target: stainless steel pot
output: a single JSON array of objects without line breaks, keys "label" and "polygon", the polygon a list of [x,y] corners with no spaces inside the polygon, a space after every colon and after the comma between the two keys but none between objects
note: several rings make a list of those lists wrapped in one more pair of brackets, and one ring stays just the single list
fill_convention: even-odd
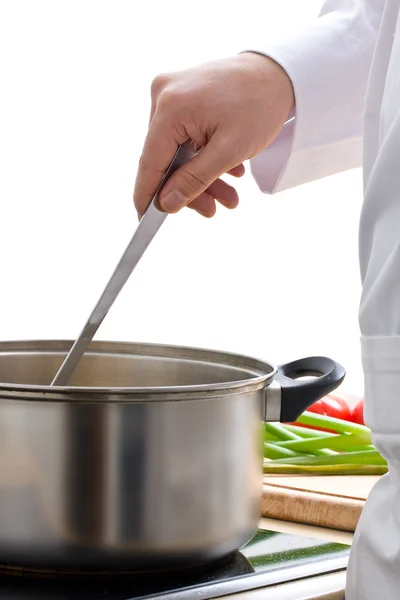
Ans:
[{"label": "stainless steel pot", "polygon": [[[344,377],[344,369],[334,361],[321,357],[307,358],[276,368],[271,364],[244,356],[190,348],[122,343],[94,342],[77,369],[68,388],[50,387],[50,382],[72,345],[71,341],[0,342],[0,525],[0,564],[51,569],[80,570],[134,570],[177,567],[216,559],[237,549],[250,539],[257,528],[260,512],[262,461],[261,420],[293,421],[312,403],[339,385]],[[297,379],[310,373],[318,376],[312,379]]]}]

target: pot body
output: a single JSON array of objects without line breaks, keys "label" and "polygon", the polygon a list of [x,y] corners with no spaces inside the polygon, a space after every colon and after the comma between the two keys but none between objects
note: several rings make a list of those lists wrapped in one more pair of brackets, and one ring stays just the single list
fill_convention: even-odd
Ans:
[{"label": "pot body", "polygon": [[[187,567],[214,561],[240,548],[253,536],[258,526],[261,504],[263,441],[263,420],[294,420],[310,404],[336,387],[345,375],[342,366],[322,356],[303,359],[278,367],[246,356],[192,348],[107,342],[93,342],[75,371],[68,387],[49,386],[72,345],[73,341],[0,342],[0,565],[71,571],[133,571]],[[318,375],[314,381],[297,379],[309,374]]]},{"label": "pot body", "polygon": [[0,391],[0,564],[50,569],[81,570],[136,570],[185,566],[217,559],[239,548],[252,537],[258,525],[260,510],[262,459],[261,409],[265,387],[274,371],[272,366],[255,361],[253,365],[218,363],[222,355],[180,358],[158,346],[158,358],[151,348],[124,344],[101,344],[84,357],[68,389],[60,392],[47,387],[70,347],[69,343],[38,342],[30,344],[4,344],[0,346],[0,380],[7,382]]}]

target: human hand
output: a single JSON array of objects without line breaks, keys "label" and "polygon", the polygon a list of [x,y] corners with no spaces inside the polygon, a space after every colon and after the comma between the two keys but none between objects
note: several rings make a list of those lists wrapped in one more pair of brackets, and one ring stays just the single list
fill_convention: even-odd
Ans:
[{"label": "human hand", "polygon": [[186,205],[206,217],[212,217],[216,211],[216,201],[228,208],[236,208],[239,200],[235,189],[219,178],[226,173],[239,178],[244,174],[243,162],[253,157],[270,144],[280,132],[294,104],[294,95],[291,82],[285,71],[274,61],[266,56],[247,51],[234,57],[201,65],[181,72],[162,75],[155,78],[152,85],[152,103],[149,127],[140,162],[134,190],[134,202],[138,215],[142,216],[155,193],[179,145],[190,139],[199,154],[174,172],[162,189],[159,196],[160,208],[166,212],[176,213]]}]

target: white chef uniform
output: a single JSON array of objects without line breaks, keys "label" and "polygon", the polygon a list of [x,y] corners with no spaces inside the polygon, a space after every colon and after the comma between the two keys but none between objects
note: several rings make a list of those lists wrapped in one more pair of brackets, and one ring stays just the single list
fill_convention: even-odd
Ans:
[{"label": "white chef uniform", "polygon": [[371,493],[360,520],[353,543],[347,577],[346,600],[400,600],[400,0],[327,0],[318,19],[308,27],[255,51],[268,55],[282,65],[292,79],[296,101],[295,113],[273,144],[251,161],[252,173],[262,191],[271,194],[354,167],[364,166],[364,196],[359,235],[359,256],[363,289],[359,312],[362,358],[365,377],[365,419],[372,430],[374,443],[389,463],[389,474],[381,478]]}]

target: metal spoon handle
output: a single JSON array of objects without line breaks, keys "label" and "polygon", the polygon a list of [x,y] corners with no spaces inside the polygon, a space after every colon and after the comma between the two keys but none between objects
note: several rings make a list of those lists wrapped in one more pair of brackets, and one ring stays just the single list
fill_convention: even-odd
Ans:
[{"label": "metal spoon handle", "polygon": [[175,171],[195,154],[188,142],[179,147],[152,200],[141,220],[133,236],[114,271],[108,283],[79,336],[76,340],[50,385],[65,386],[73,373],[94,336],[129,277],[158,231],[167,217],[167,213],[163,212],[156,207],[159,192],[170,176]]}]

